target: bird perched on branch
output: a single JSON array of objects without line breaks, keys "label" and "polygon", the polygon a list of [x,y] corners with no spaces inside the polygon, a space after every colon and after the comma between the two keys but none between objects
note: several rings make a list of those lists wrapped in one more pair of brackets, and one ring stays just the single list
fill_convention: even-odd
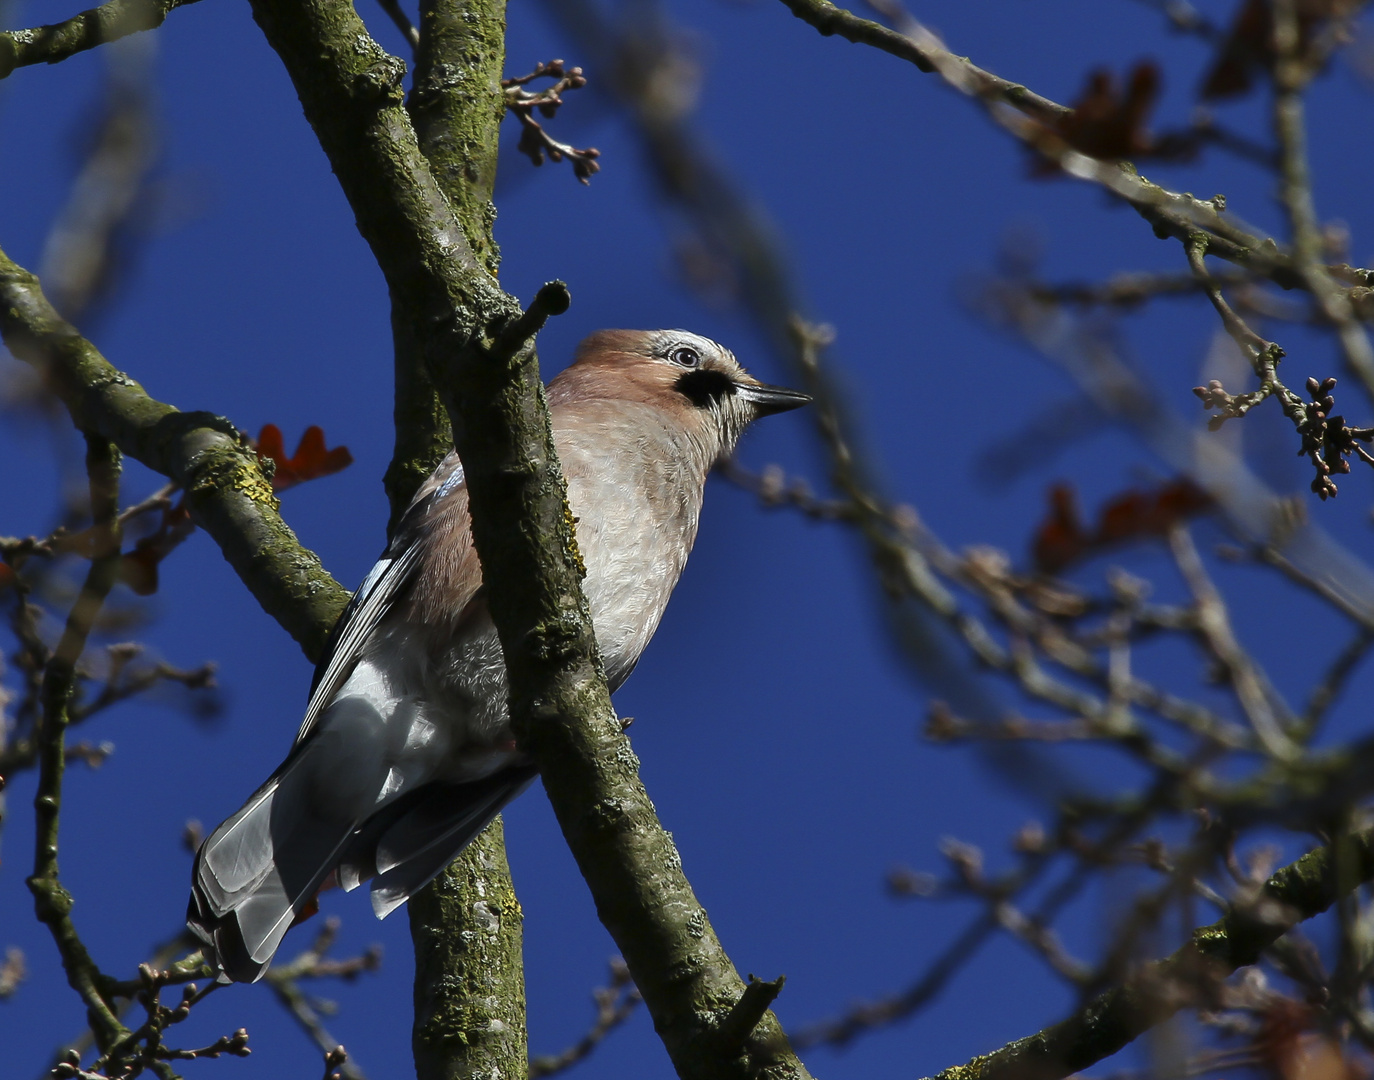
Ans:
[{"label": "bird perched on branch", "polygon": [[[261,977],[289,927],[312,911],[317,892],[336,883],[348,891],[370,880],[373,910],[383,918],[438,874],[538,771],[515,745],[507,711],[508,690],[502,651],[487,607],[471,530],[462,462],[451,452],[419,489],[382,558],[367,576],[338,621],[318,667],[302,727],[287,759],[242,807],[207,838],[196,857],[187,922],[226,979],[252,982]],[[583,341],[572,364],[547,387],[552,424],[586,572],[583,585],[610,689],[624,683],[653,635],[694,542],[707,472],[730,452],[751,420],[806,404],[807,395],[757,382],[722,345],[685,331],[602,331]]]}]

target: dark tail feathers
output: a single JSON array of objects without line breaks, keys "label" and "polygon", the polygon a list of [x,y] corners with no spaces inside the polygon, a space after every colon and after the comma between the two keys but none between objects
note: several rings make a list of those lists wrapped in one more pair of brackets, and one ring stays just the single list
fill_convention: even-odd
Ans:
[{"label": "dark tail feathers", "polygon": [[207,958],[229,981],[252,982],[261,978],[287,931],[302,915],[332,872],[347,890],[371,879],[373,908],[381,919],[435,877],[537,773],[532,765],[513,767],[469,784],[429,783],[401,797],[362,821],[333,819],[320,815],[310,804],[308,784],[292,784],[292,759],[205,841],[196,857],[187,925],[204,944]]}]

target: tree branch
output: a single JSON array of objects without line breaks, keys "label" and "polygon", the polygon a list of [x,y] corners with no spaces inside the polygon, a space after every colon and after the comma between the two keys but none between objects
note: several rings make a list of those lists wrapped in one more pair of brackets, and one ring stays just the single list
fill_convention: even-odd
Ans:
[{"label": "tree branch", "polygon": [[418,1080],[449,1080],[523,1076],[528,1059],[522,943],[522,914],[507,864],[502,817],[498,816],[439,878],[409,900],[407,907],[415,954],[413,1052]]},{"label": "tree branch", "polygon": [[[937,37],[909,15],[902,20],[901,32],[888,30],[826,0],[781,0],[794,15],[826,34],[836,34],[904,56],[924,71],[937,73],[950,87],[979,102],[999,126],[1074,177],[1097,184],[1134,207],[1161,237],[1173,237],[1187,244],[1200,229],[1207,234],[1209,252],[1270,279],[1284,288],[1312,288],[1294,257],[1229,213],[1224,215],[1225,199],[1200,200],[1189,194],[1173,192],[1143,178],[1129,162],[1098,160],[1073,148],[1056,132],[1053,121],[1072,111],[987,72],[947,49]],[[1339,290],[1349,306],[1348,290]]]},{"label": "tree branch", "polygon": [[[501,258],[491,233],[496,211],[492,200],[504,103],[500,82],[504,62],[505,4],[499,1],[426,0],[421,4],[413,86],[406,105],[416,142],[478,262],[494,277]],[[430,378],[420,346],[426,334],[426,312],[410,292],[391,289],[395,372],[395,451],[384,482],[392,504],[392,529],[414,492],[452,446],[451,424]]]},{"label": "tree branch", "polygon": [[[936,73],[945,57],[907,35],[856,15],[825,0],[782,0],[792,13],[826,36],[837,35],[852,43],[869,45],[913,64],[924,73]],[[1073,110],[978,67],[965,57],[949,57],[984,94],[994,96],[1035,119],[1049,124],[1072,115]]]},{"label": "tree branch", "polygon": [[63,22],[27,29],[0,33],[0,80],[9,75],[15,68],[42,63],[56,63],[78,53],[137,32],[157,29],[172,9],[194,3],[198,0],[110,0],[101,6],[87,10]]},{"label": "tree branch", "polygon": [[53,309],[41,291],[37,278],[0,252],[0,337],[15,356],[35,367],[66,406],[77,428],[106,437],[125,453],[182,486],[193,521],[208,532],[262,607],[299,643],[308,657],[315,659],[349,595],[324,569],[316,555],[302,546],[278,512],[278,502],[246,439],[225,418],[204,412],[184,413],[147,395],[140,385],[118,370]]},{"label": "tree branch", "polygon": [[[363,971],[375,971],[380,964],[381,957],[380,946],[375,946],[357,957],[339,961],[325,959],[325,955],[334,944],[339,924],[337,919],[331,918],[325,922],[311,946],[289,962],[273,966],[267,972],[265,981],[279,1002],[322,1052],[328,1055],[342,1048],[326,1027],[315,1002],[301,987],[301,980],[334,976],[350,981]],[[327,1070],[326,1074],[336,1069],[337,1080],[366,1080],[365,1073],[346,1055]]]},{"label": "tree branch", "polygon": [[26,882],[34,897],[36,917],[50,929],[70,985],[87,1005],[87,1020],[102,1051],[129,1034],[101,990],[105,979],[81,940],[70,916],[74,900],[60,882],[58,868],[58,838],[65,761],[64,738],[77,664],[95,619],[117,577],[120,554],[120,534],[118,524],[120,454],[108,440],[96,434],[87,434],[87,469],[89,475],[95,538],[92,561],[83,586],[69,614],[61,638],[45,668],[42,687],[43,714],[39,738],[39,779],[34,801],[36,837],[33,873]]},{"label": "tree branch", "polygon": [[1273,7],[1275,64],[1274,71],[1273,125],[1279,146],[1280,200],[1290,221],[1294,262],[1306,288],[1312,293],[1324,318],[1333,327],[1349,367],[1361,381],[1368,395],[1374,398],[1374,349],[1365,330],[1356,318],[1349,290],[1340,288],[1321,261],[1322,238],[1313,195],[1307,155],[1305,113],[1302,93],[1314,72],[1304,58],[1300,46],[1296,8],[1292,0],[1277,0]]},{"label": "tree branch", "polygon": [[1215,984],[1240,967],[1255,963],[1263,952],[1297,924],[1321,913],[1360,884],[1374,878],[1374,834],[1374,830],[1345,837],[1337,858],[1329,847],[1319,848],[1272,875],[1252,902],[1236,905],[1221,921],[1194,930],[1190,942],[1169,957],[1155,962],[1125,984],[1097,996],[1064,1021],[964,1064],[941,1071],[933,1080],[1059,1080],[1109,1056],[1183,1008],[1200,1002],[1199,985]]}]

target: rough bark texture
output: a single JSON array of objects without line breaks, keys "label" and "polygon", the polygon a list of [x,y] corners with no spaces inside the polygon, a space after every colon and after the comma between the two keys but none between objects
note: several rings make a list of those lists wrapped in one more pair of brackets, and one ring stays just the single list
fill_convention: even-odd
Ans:
[{"label": "rough bark texture", "polygon": [[[491,232],[496,213],[492,201],[504,104],[500,81],[504,62],[505,0],[423,0],[420,11],[420,37],[411,92],[406,104],[418,145],[479,263],[494,276],[499,264],[499,253]],[[409,292],[393,288],[391,294],[396,386],[395,403],[395,451],[385,482],[392,505],[392,526],[418,486],[452,445],[450,422],[429,375],[421,349],[425,337],[424,312]]]},{"label": "rough bark texture", "polygon": [[348,593],[324,570],[316,554],[304,548],[281,517],[271,484],[259,467],[256,454],[227,419],[204,412],[184,413],[149,396],[136,382],[112,366],[97,349],[57,314],[43,295],[36,278],[0,252],[0,334],[12,354],[38,368],[66,406],[77,428],[106,437],[122,452],[182,485],[193,521],[208,532],[266,612],[286,629],[312,660],[318,656],[331,627],[347,601]]},{"label": "rough bark texture", "polygon": [[110,0],[106,4],[85,11],[60,23],[0,33],[0,78],[6,77],[17,67],[43,63],[56,63],[78,53],[136,32],[150,30],[159,27],[172,9],[192,3],[197,0]]},{"label": "rough bark texture", "polygon": [[439,878],[407,903],[415,951],[413,1050],[418,1080],[508,1080],[525,1075],[528,1059],[521,943],[522,913],[508,874],[502,824],[499,816]]},{"label": "rough bark texture", "polygon": [[474,254],[487,271],[494,275],[499,265],[499,253],[492,234],[496,212],[492,197],[497,169],[499,132],[505,109],[501,81],[505,57],[505,0],[426,0],[421,4],[420,33],[412,91],[407,103],[418,143],[437,181],[450,200]]}]

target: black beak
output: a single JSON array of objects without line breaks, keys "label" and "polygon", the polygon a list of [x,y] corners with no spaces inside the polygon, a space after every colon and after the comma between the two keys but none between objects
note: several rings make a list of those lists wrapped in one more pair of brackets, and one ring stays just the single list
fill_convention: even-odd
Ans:
[{"label": "black beak", "polygon": [[813,400],[810,395],[783,387],[756,383],[737,383],[736,387],[738,395],[753,405],[757,415],[761,416],[784,412],[809,404]]}]

